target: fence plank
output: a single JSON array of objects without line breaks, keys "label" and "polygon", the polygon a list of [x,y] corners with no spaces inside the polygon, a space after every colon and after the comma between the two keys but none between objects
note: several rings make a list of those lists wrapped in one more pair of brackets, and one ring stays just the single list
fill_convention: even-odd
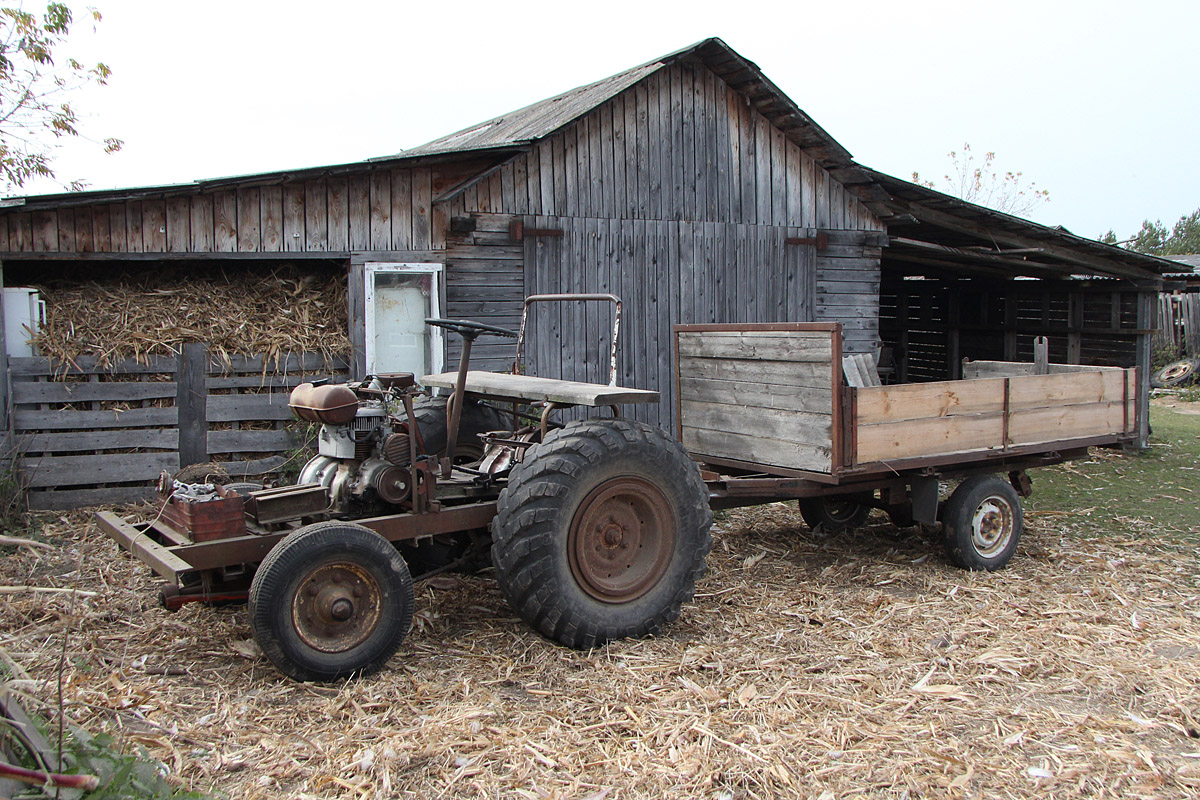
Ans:
[{"label": "fence plank", "polygon": [[20,452],[30,453],[73,452],[140,448],[177,450],[179,438],[177,430],[170,428],[156,429],[129,429],[125,430],[27,434],[14,442]]},{"label": "fence plank", "polygon": [[270,421],[292,419],[293,415],[287,403],[288,395],[284,393],[270,393],[268,394],[214,395],[208,397],[206,418],[209,422]]},{"label": "fence plank", "polygon": [[177,369],[177,357],[152,356],[144,362],[132,360],[121,360],[108,363],[103,363],[93,357],[80,356],[69,364],[52,360],[46,357],[14,357],[9,359],[10,371],[14,377],[48,377],[90,375],[116,375],[174,373]]},{"label": "fence plank", "polygon": [[96,489],[78,489],[63,491],[32,491],[28,493],[29,507],[34,510],[66,510],[101,504],[126,503],[140,502],[154,499],[158,493],[154,485],[145,486],[115,487]]},{"label": "fence plank", "polygon": [[13,415],[15,433],[42,430],[71,430],[175,426],[178,421],[178,410],[174,408],[145,408],[120,411],[77,411],[69,410],[47,411],[15,411]]},{"label": "fence plank", "polygon": [[19,381],[13,383],[13,402],[17,404],[40,403],[69,403],[93,401],[136,401],[174,397],[177,391],[177,384],[173,381],[150,382],[146,381],[106,382],[39,382]]},{"label": "fence plank", "polygon": [[207,449],[209,454],[217,454],[241,452],[256,453],[287,450],[295,447],[302,442],[300,434],[287,430],[274,430],[262,431],[248,430],[222,431],[209,431],[207,437]]},{"label": "fence plank", "polygon": [[179,454],[172,452],[155,452],[149,453],[106,454],[79,456],[40,456],[19,459],[19,463],[29,488],[122,483],[155,479],[164,470],[171,472],[177,471],[179,467]]}]

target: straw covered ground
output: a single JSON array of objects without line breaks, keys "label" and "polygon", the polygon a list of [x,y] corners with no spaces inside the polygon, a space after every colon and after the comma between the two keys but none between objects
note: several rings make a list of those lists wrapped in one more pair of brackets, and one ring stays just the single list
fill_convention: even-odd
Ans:
[{"label": "straw covered ground", "polygon": [[46,538],[63,545],[58,551],[16,551],[4,559],[0,581],[9,586],[75,587],[95,594],[83,596],[17,591],[0,595],[0,646],[29,673],[21,686],[53,706],[60,660],[67,712],[91,731],[115,731],[150,750],[186,787],[241,798],[726,798],[1109,797],[1200,798],[1200,564],[1182,540],[1163,540],[1152,520],[1129,520],[1122,535],[1099,535],[1085,515],[1045,511],[1032,516],[1023,547],[1006,572],[972,575],[949,567],[931,537],[878,520],[859,534],[828,537],[805,528],[794,506],[773,505],[719,515],[708,573],[681,619],[659,638],[615,643],[593,652],[572,652],[540,639],[508,610],[489,576],[441,578],[418,588],[418,618],[399,655],[378,675],[337,685],[301,685],[280,677],[251,645],[245,607],[160,609],[149,572],[120,554],[82,514],[46,518]]}]

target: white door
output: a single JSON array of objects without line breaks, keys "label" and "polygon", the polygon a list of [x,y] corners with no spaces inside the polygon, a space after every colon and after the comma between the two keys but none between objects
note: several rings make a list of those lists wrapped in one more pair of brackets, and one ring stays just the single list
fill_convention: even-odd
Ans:
[{"label": "white door", "polygon": [[442,330],[424,324],[425,317],[440,317],[441,264],[420,264],[368,263],[365,267],[366,370],[368,374],[399,372],[412,372],[417,378],[442,371]]}]

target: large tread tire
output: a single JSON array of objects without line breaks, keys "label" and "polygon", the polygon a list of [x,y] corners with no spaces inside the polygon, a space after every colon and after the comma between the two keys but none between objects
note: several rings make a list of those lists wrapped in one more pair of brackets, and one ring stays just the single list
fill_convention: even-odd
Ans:
[{"label": "large tread tire", "polygon": [[1151,378],[1150,385],[1155,388],[1173,388],[1186,386],[1194,382],[1200,374],[1200,359],[1184,358],[1168,364],[1155,372]]},{"label": "large tread tire", "polygon": [[849,498],[838,496],[807,498],[797,501],[802,516],[811,529],[815,530],[819,528],[828,534],[839,534],[856,530],[862,527],[870,516],[872,508]]},{"label": "large tread tire", "polygon": [[[455,464],[471,464],[483,457],[483,445],[479,435],[492,431],[511,429],[511,422],[503,413],[492,407],[468,398],[464,403],[455,446]],[[432,398],[418,398],[414,405],[414,415],[424,446],[424,453],[440,457],[445,452],[447,436],[446,397]]]},{"label": "large tread tire", "polygon": [[1020,496],[1009,482],[994,475],[977,475],[964,480],[954,491],[946,502],[943,513],[943,536],[948,557],[956,566],[971,570],[994,571],[1006,566],[1015,553],[1023,530],[1023,514]]},{"label": "large tread tire", "polygon": [[707,491],[698,469],[681,445],[658,428],[622,419],[592,419],[571,422],[549,434],[543,442],[530,448],[498,498],[498,513],[493,522],[492,558],[500,588],[509,605],[539,633],[570,648],[588,649],[614,639],[655,634],[680,615],[682,605],[693,597],[696,580],[704,573],[712,520]]},{"label": "large tread tire", "polygon": [[380,535],[360,525],[337,521],[312,524],[296,530],[273,548],[256,571],[249,594],[248,608],[252,633],[261,650],[279,670],[298,681],[330,681],[379,671],[399,648],[411,624],[414,608],[414,589],[408,567],[395,547]]}]

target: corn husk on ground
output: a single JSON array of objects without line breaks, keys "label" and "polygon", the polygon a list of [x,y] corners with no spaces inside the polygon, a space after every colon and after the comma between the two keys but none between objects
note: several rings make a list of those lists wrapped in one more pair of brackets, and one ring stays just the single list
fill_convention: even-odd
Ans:
[{"label": "corn husk on ground", "polygon": [[1200,797],[1200,569],[1192,552],[1134,524],[1123,538],[1095,538],[1081,518],[1058,514],[1034,516],[1024,545],[1008,571],[975,575],[951,568],[919,530],[899,531],[880,518],[858,535],[827,537],[804,528],[793,506],[771,505],[721,516],[708,572],[682,618],[658,638],[614,643],[592,652],[572,652],[541,639],[507,609],[489,576],[441,577],[418,587],[418,619],[400,652],[379,675],[335,685],[296,684],[274,671],[250,641],[245,608],[192,606],[172,615],[156,605],[154,581],[145,568],[119,553],[81,514],[49,519],[47,538],[64,546],[56,553],[21,549],[4,558],[4,585],[82,588],[87,596],[14,590],[0,596],[3,647],[30,672],[24,688],[52,706],[64,635],[63,692],[68,714],[90,728],[118,731],[166,763],[183,784],[245,798],[633,798]]}]

